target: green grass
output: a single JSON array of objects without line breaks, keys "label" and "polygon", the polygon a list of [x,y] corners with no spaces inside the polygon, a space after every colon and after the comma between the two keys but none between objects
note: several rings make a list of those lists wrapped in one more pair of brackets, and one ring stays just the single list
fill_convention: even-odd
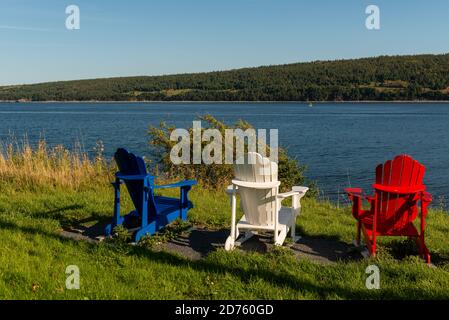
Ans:
[{"label": "green grass", "polygon": [[[24,188],[15,191],[8,183],[0,183],[0,299],[416,299],[449,299],[449,215],[438,210],[432,210],[428,216],[427,239],[436,268],[430,268],[414,254],[407,244],[396,239],[382,239],[379,258],[323,265],[305,259],[297,260],[288,247],[278,248],[266,254],[254,253],[216,251],[200,261],[192,261],[172,253],[154,251],[146,247],[106,243],[94,244],[67,239],[60,236],[61,227],[80,223],[91,224],[111,218],[113,189],[100,183],[97,187],[78,189],[57,187],[45,188],[41,191]],[[348,208],[336,208],[329,204],[307,199],[303,203],[303,214],[298,220],[298,232],[305,236],[350,243],[354,237],[355,225]],[[195,186],[191,196],[196,207],[188,214],[192,223],[216,228],[229,227],[230,215],[229,203],[224,192],[205,191]],[[381,274],[381,290],[368,290],[365,286],[365,269],[370,263],[379,266]],[[81,290],[66,290],[65,285],[66,276],[65,270],[68,265],[78,265],[81,273]],[[123,211],[131,209],[129,198],[123,201]],[[403,254],[401,261],[392,257]]]}]

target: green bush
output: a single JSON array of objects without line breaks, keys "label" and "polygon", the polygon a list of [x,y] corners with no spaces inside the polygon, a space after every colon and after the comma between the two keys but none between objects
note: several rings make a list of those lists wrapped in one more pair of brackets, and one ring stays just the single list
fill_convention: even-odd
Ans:
[{"label": "green bush", "polygon": [[[163,121],[158,128],[153,126],[149,128],[149,142],[153,150],[152,155],[157,164],[156,171],[161,171],[165,178],[172,179],[181,178],[198,180],[203,187],[210,189],[219,189],[228,186],[234,175],[233,166],[228,164],[184,164],[174,165],[170,158],[170,151],[177,143],[177,141],[170,141],[170,133],[177,128],[169,126]],[[299,185],[308,185],[311,189],[308,196],[314,196],[318,193],[317,188],[315,183],[307,180],[304,175],[306,170],[306,166],[298,164],[297,160],[290,157],[285,149],[279,147],[278,152],[279,178],[282,183],[281,187],[281,191],[290,190],[292,186]],[[223,137],[226,129],[240,129],[245,130],[252,127],[247,121],[240,120],[231,127],[209,115],[198,117],[202,122],[202,131],[209,129],[217,129],[221,132]],[[247,152],[247,141],[245,141],[245,152]],[[192,127],[189,131],[192,137]],[[234,147],[234,160],[236,151]],[[193,153],[191,144],[191,155]],[[203,147],[207,144],[208,143],[203,143]]]}]

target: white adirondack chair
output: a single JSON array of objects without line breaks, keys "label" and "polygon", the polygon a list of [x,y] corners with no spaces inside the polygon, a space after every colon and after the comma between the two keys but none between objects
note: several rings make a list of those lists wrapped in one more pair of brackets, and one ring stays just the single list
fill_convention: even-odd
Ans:
[{"label": "white adirondack chair", "polygon": [[[245,157],[243,164],[238,164],[234,165],[235,177],[232,181],[232,185],[227,188],[227,192],[231,199],[232,217],[231,234],[226,241],[225,246],[225,250],[231,250],[236,246],[240,245],[247,240],[260,231],[270,231],[274,233],[274,241],[275,245],[282,245],[286,238],[288,232],[291,231],[291,235],[294,242],[298,240],[295,236],[295,230],[296,218],[300,213],[301,207],[300,200],[307,192],[309,188],[300,186],[292,188],[292,191],[284,193],[279,193],[278,166],[275,162],[254,152],[249,152]],[[240,204],[244,215],[237,224],[236,222],[236,216],[237,194],[240,196]],[[292,207],[285,207],[281,206],[281,201],[292,196]],[[244,236],[239,240],[240,231],[245,231]]]}]

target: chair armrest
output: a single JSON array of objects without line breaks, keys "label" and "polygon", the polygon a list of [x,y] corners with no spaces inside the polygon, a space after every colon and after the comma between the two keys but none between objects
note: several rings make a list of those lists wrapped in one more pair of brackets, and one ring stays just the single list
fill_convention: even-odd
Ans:
[{"label": "chair armrest", "polygon": [[348,195],[349,196],[356,196],[361,197],[363,190],[360,188],[346,188],[345,191]]},{"label": "chair armrest", "polygon": [[290,192],[281,193],[277,195],[277,198],[282,199],[283,199],[296,195],[300,195],[300,193],[295,191],[288,191]]},{"label": "chair armrest", "polygon": [[375,197],[373,196],[365,195],[363,194],[363,190],[360,188],[346,188],[345,190],[349,197],[353,202],[354,198],[360,198],[364,197],[369,203],[373,203],[375,201]]},{"label": "chair armrest", "polygon": [[280,181],[270,182],[249,182],[237,180],[232,180],[232,184],[236,186],[244,188],[257,189],[262,189],[260,190],[266,189],[270,189],[274,188],[279,187],[280,183]]},{"label": "chair armrest", "polygon": [[428,206],[432,201],[432,195],[429,193],[424,191],[424,192],[421,193],[421,211],[422,219],[425,219],[428,213]]},{"label": "chair armrest", "polygon": [[184,180],[186,181],[182,181],[175,183],[171,184],[154,186],[154,189],[162,189],[175,188],[190,187],[197,184],[197,181],[193,180]]},{"label": "chair armrest", "polygon": [[304,186],[293,186],[292,189],[292,191],[297,192],[299,192],[300,196],[300,198],[301,198],[306,195],[306,194],[309,190],[309,188]]},{"label": "chair armrest", "polygon": [[[232,186],[234,185],[230,185],[226,188],[226,192],[225,190],[226,194],[228,194],[230,196],[232,195],[234,187]],[[236,190],[238,190],[238,188],[236,185]]]},{"label": "chair armrest", "polygon": [[431,194],[427,192],[423,192],[422,195],[422,201],[426,203],[426,204],[430,204],[433,200],[433,198]]},{"label": "chair armrest", "polygon": [[130,181],[134,181],[143,180],[147,178],[148,177],[152,177],[152,176],[147,174],[143,175],[125,175],[118,173],[115,174],[116,178],[123,180]]},{"label": "chair armrest", "polygon": [[[371,210],[366,211],[362,209],[363,191],[361,188],[346,188],[345,191],[352,202],[352,214],[355,219],[359,220],[364,216],[368,214],[371,214]],[[375,199],[374,197],[365,196],[365,197],[370,203],[372,208],[374,203]]]},{"label": "chair armrest", "polygon": [[292,189],[292,191],[294,191],[298,192],[303,193],[305,194],[309,189],[308,187],[302,186],[293,186]]},{"label": "chair armrest", "polygon": [[292,205],[291,209],[293,210],[292,212],[294,213],[293,218],[295,222],[296,217],[300,214],[301,209],[301,205],[300,201],[301,199],[306,193],[309,189],[310,188],[299,186],[294,186],[291,191],[283,193],[277,195],[277,198],[279,202],[279,206],[283,205],[282,204],[282,201],[288,197],[292,197]]}]

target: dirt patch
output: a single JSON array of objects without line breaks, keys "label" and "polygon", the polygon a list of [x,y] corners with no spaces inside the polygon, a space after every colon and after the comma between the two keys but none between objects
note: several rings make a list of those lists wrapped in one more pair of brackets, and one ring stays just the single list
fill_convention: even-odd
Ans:
[{"label": "dirt patch", "polygon": [[[192,229],[179,235],[176,239],[156,245],[154,251],[165,251],[178,254],[194,261],[202,259],[212,252],[224,247],[224,243],[229,235],[229,229],[223,229],[217,230],[193,227]],[[287,243],[286,246],[291,248],[295,255],[299,259],[306,259],[323,264],[330,264],[340,261],[361,259],[360,253],[355,252],[352,245],[339,241],[313,237],[302,237],[297,243]],[[98,224],[88,228],[64,230],[60,235],[74,240],[94,242],[101,240],[104,226]],[[252,237],[236,249],[245,252],[254,252],[265,253],[272,249],[274,245],[271,234],[260,234]]]},{"label": "dirt patch", "polygon": [[[189,233],[182,236],[175,240],[159,245],[157,250],[165,250],[178,253],[193,260],[197,260],[203,258],[219,248],[223,248],[227,237],[229,236],[229,230],[225,229],[219,230],[194,229]],[[333,263],[344,260],[354,260],[360,258],[360,254],[354,251],[352,245],[343,242],[319,238],[313,238],[303,237],[296,243],[289,243],[285,245],[291,248],[298,259],[307,259],[318,263],[327,264]],[[252,252],[265,253],[272,249],[274,245],[272,238],[269,234],[256,235],[242,244],[237,250],[241,250],[245,252]]]},{"label": "dirt patch", "polygon": [[192,260],[198,260],[203,258],[212,252],[224,246],[224,243],[229,234],[229,230],[212,230],[204,228],[192,228],[190,231],[179,236],[174,240],[161,244],[155,247],[155,250],[162,250],[179,254]]},{"label": "dirt patch", "polygon": [[292,248],[298,258],[305,258],[320,263],[327,264],[334,263],[339,261],[360,260],[362,257],[358,251],[354,250],[354,246],[344,242],[320,238],[312,238],[304,237],[290,247]]}]

